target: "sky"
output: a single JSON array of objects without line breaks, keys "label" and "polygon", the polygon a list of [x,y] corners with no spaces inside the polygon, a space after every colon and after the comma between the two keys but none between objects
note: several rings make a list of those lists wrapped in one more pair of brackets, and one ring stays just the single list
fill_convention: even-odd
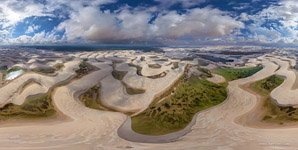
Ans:
[{"label": "sky", "polygon": [[88,44],[133,44],[177,46],[182,45],[242,45],[259,45],[298,46],[298,4],[297,0],[0,0],[0,44],[59,44],[63,43]]}]

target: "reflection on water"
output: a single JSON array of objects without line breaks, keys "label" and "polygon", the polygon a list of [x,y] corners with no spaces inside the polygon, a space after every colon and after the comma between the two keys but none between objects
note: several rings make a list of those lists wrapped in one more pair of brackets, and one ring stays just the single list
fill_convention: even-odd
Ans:
[{"label": "reflection on water", "polygon": [[24,73],[24,70],[16,70],[18,71],[14,71],[9,73],[5,75],[5,80],[12,80],[16,78]]}]

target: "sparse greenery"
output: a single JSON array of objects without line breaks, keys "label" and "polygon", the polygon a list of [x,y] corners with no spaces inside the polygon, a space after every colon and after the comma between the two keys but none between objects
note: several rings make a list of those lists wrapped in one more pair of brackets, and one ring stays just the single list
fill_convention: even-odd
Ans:
[{"label": "sparse greenery", "polygon": [[172,65],[171,69],[175,69],[179,68],[179,62],[173,62],[173,67]]},{"label": "sparse greenery", "polygon": [[107,108],[103,107],[101,104],[100,98],[101,96],[100,92],[101,88],[101,86],[99,85],[97,85],[93,87],[88,90],[82,94],[81,94],[79,98],[81,102],[83,102],[87,108],[88,107],[94,109],[103,110],[107,110]]},{"label": "sparse greenery", "polygon": [[145,61],[145,56],[141,56],[140,60],[143,61]]},{"label": "sparse greenery", "polygon": [[36,68],[31,70],[38,73],[47,74],[51,74],[55,73],[56,69],[51,67],[46,67],[48,68]]},{"label": "sparse greenery", "polygon": [[290,107],[285,107],[279,106],[275,103],[272,100],[269,95],[272,90],[278,86],[283,83],[284,79],[283,77],[275,75],[269,77],[262,80],[256,82],[251,85],[251,88],[256,92],[262,96],[264,100],[263,106],[265,111],[265,114],[263,118],[263,121],[268,122],[283,124],[286,122],[293,121],[298,121],[298,111],[296,108]]},{"label": "sparse greenery", "polygon": [[161,65],[157,64],[148,64],[148,67],[151,68],[156,69],[161,68]]},{"label": "sparse greenery", "polygon": [[202,59],[198,59],[198,65],[201,66],[207,66],[209,63]]},{"label": "sparse greenery", "polygon": [[129,86],[124,82],[122,82],[122,83],[126,90],[127,94],[132,95],[140,94],[145,93],[145,90],[143,89],[133,88]]},{"label": "sparse greenery", "polygon": [[127,71],[118,71],[114,69],[112,72],[112,76],[116,79],[121,81],[127,73]]},{"label": "sparse greenery", "polygon": [[112,76],[116,79],[122,82],[120,83],[125,87],[127,94],[131,95],[140,94],[144,93],[145,91],[146,90],[135,88],[133,88],[128,85],[123,81],[122,81],[125,76],[127,73],[127,71],[119,71],[114,68],[116,68],[116,64],[114,62],[112,66],[113,67]]},{"label": "sparse greenery", "polygon": [[15,71],[22,70],[24,70],[20,67],[16,66],[14,67],[13,67],[7,70],[6,73],[7,74]]},{"label": "sparse greenery", "polygon": [[75,71],[77,75],[77,78],[79,78],[89,73],[98,69],[99,68],[97,68],[90,64],[86,61],[82,61],[79,65],[79,69],[78,69]]},{"label": "sparse greenery", "polygon": [[237,80],[235,79],[245,78],[250,76],[261,70],[263,67],[260,65],[259,65],[255,67],[241,68],[234,68],[220,67],[216,69],[215,68],[215,73],[221,75],[228,81]]},{"label": "sparse greenery", "polygon": [[154,56],[156,55],[152,56],[148,56],[151,58],[158,58],[158,56]]},{"label": "sparse greenery", "polygon": [[48,94],[44,94],[42,95],[36,96],[29,98],[21,105],[17,105],[10,103],[5,105],[4,107],[0,108],[0,119],[3,120],[8,119],[12,117],[21,117],[30,118],[43,117],[47,117],[52,115],[56,112],[53,105],[52,106],[52,101],[50,95]]},{"label": "sparse greenery", "polygon": [[156,61],[168,61],[168,59],[166,58],[161,58],[159,59],[154,60]]},{"label": "sparse greenery", "polygon": [[[58,63],[56,64],[52,67],[47,67],[35,68],[31,70],[34,72],[45,74],[52,74],[59,70],[61,70],[64,66],[64,64],[62,63]],[[84,64],[79,67],[83,67],[85,66],[84,63],[86,61],[84,61],[80,64]]]},{"label": "sparse greenery", "polygon": [[175,92],[168,96],[161,102],[155,102],[150,105],[149,108],[140,114],[132,118],[132,129],[137,132],[142,134],[155,135],[161,135],[169,133],[180,130],[187,126],[191,121],[194,115],[198,112],[216,105],[224,101],[227,96],[226,85],[222,84],[218,85],[219,84],[212,83],[204,79],[196,77],[190,77],[187,81],[183,82],[177,86]]},{"label": "sparse greenery", "polygon": [[202,74],[202,77],[207,78],[211,78],[213,76],[210,70],[206,69],[207,68],[203,68],[199,66],[198,67],[197,69],[204,74]]},{"label": "sparse greenery", "polygon": [[270,92],[275,88],[280,85],[284,81],[283,77],[275,75],[271,76],[262,80],[260,80],[252,84],[251,87],[257,92],[261,95],[264,96],[269,96]]},{"label": "sparse greenery", "polygon": [[2,75],[3,73],[3,78],[7,78],[6,77],[8,74],[13,72],[23,70],[21,71],[26,71],[26,70],[18,66],[13,66],[15,67],[9,68],[11,69],[1,70]]},{"label": "sparse greenery", "polygon": [[56,70],[62,70],[60,69],[64,68],[64,64],[62,63],[57,63],[59,64],[55,64],[54,67]]},{"label": "sparse greenery", "polygon": [[146,77],[153,79],[161,78],[166,76],[167,73],[166,72],[162,72],[162,73],[156,75],[148,76]]},{"label": "sparse greenery", "polygon": [[[87,107],[93,109],[99,110],[112,111],[118,111],[114,109],[109,107],[104,106],[101,102],[101,86],[99,85],[95,85],[95,86],[89,89],[85,92],[83,93],[79,96],[79,100]],[[136,112],[124,112],[125,114],[130,115]]]},{"label": "sparse greenery", "polygon": [[0,66],[0,72],[5,71],[9,68],[5,65],[4,66]]},{"label": "sparse greenery", "polygon": [[142,76],[141,70],[142,72],[142,67],[138,65],[132,64],[134,63],[132,63],[127,64],[131,67],[135,67],[137,70],[137,75]]}]

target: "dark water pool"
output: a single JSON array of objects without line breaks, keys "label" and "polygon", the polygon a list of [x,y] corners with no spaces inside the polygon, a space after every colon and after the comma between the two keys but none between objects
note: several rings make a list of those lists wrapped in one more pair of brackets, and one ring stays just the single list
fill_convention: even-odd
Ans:
[{"label": "dark water pool", "polygon": [[199,57],[200,57],[207,60],[214,62],[220,62],[225,63],[229,62],[233,62],[235,61],[231,59],[227,59],[219,57],[208,55],[199,55]]}]

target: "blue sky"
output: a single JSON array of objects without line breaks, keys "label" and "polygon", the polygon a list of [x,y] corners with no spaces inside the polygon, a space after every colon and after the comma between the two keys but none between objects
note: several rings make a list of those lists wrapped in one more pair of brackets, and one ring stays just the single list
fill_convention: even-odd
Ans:
[{"label": "blue sky", "polygon": [[298,46],[298,3],[294,0],[78,0],[74,1],[64,0],[2,0],[0,6],[0,42],[3,44],[53,44],[66,43],[99,44],[127,44],[168,45],[173,46],[178,45],[200,45],[204,44],[217,45],[223,44],[256,45],[283,45]]}]

